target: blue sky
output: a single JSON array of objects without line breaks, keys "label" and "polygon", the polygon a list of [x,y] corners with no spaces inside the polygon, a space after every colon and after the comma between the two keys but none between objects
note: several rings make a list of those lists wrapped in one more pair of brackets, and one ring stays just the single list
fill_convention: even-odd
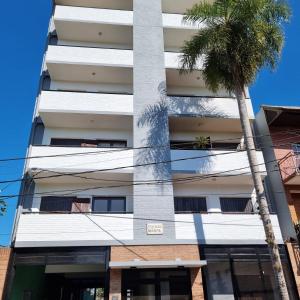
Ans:
[{"label": "blue sky", "polygon": [[[21,157],[25,155],[38,83],[51,7],[51,0],[43,0],[29,1],[20,0],[16,1],[3,1],[2,6],[2,15],[0,19],[2,31],[2,43],[0,49],[1,64],[0,81],[0,96],[1,102],[0,117],[1,123],[0,158]],[[277,70],[273,73],[263,70],[259,75],[256,82],[250,89],[255,111],[259,109],[260,104],[287,105],[300,105],[300,4],[299,0],[290,0],[293,11],[292,23],[286,26],[286,43],[282,59]],[[5,216],[0,218],[0,245],[5,245],[9,242],[11,229],[16,205],[16,199],[8,200],[8,210]],[[0,181],[19,178],[22,173],[23,161],[0,163]],[[19,192],[19,184],[12,184],[7,187],[2,183],[0,189],[4,189],[0,195],[15,194]]]}]

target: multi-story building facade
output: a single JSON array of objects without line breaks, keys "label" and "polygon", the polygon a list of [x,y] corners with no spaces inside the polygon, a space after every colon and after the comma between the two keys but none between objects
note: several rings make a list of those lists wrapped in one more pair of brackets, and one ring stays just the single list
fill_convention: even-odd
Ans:
[{"label": "multi-story building facade", "polygon": [[[300,237],[299,223],[300,219],[300,164],[300,107],[276,106],[262,106],[262,107],[256,118],[256,126],[261,137],[261,144],[266,163],[272,196],[277,207],[279,221],[281,229],[284,234],[297,285],[299,295],[300,293],[300,275],[299,273],[300,263],[299,259],[300,255],[299,247]],[[291,230],[294,226],[295,231]]]},{"label": "multi-story building facade", "polygon": [[[10,271],[7,275],[6,294],[7,299],[135,299],[259,299],[276,299],[275,285],[262,223],[259,215],[246,153],[243,149],[243,139],[236,99],[223,90],[213,95],[204,85],[201,74],[201,60],[197,72],[180,76],[178,69],[182,43],[197,31],[198,27],[183,25],[182,20],[185,11],[196,0],[55,0],[44,60],[40,88],[37,99],[23,185],[14,232]],[[276,213],[271,216],[292,300],[296,298],[293,280]],[[257,150],[262,178],[266,176],[262,152]],[[249,118],[253,121],[254,117],[250,99],[248,99]]]}]

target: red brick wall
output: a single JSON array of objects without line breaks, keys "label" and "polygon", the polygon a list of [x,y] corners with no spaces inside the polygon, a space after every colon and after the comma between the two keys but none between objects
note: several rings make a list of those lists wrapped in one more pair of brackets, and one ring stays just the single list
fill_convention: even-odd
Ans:
[{"label": "red brick wall", "polygon": [[11,249],[9,248],[0,248],[0,299],[2,299],[3,294],[4,290],[6,277],[8,268],[11,251]]},{"label": "red brick wall", "polygon": [[293,155],[291,143],[297,143],[300,141],[300,137],[292,132],[296,129],[295,128],[283,127],[270,127],[270,132],[272,139],[274,147],[275,156],[277,160],[280,160],[279,165],[281,173],[283,180],[286,180],[290,176],[295,173],[295,163]]},{"label": "red brick wall", "polygon": [[119,246],[111,247],[111,261],[127,261],[136,259],[145,260],[174,260],[177,258],[184,260],[200,260],[199,250],[197,245],[156,245],[158,246],[152,245],[154,246]]},{"label": "red brick wall", "polygon": [[109,299],[112,300],[113,298],[121,300],[121,270],[113,269],[111,269],[110,272],[110,286]]},{"label": "red brick wall", "polygon": [[[152,246],[115,246],[111,247],[111,261],[128,261],[136,259],[143,260],[174,260],[178,258],[182,260],[200,260],[199,250],[197,245],[154,245]],[[204,300],[204,294],[202,282],[202,276],[200,268],[191,268],[191,284],[192,290],[193,300]],[[121,299],[121,274],[120,270],[111,270],[110,285],[110,300],[112,300],[112,296],[118,296],[118,299]]]}]

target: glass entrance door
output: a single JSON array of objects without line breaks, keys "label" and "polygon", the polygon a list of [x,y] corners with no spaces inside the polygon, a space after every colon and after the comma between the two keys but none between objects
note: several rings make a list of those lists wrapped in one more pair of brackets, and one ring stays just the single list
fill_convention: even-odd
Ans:
[{"label": "glass entrance door", "polygon": [[124,270],[122,276],[122,299],[125,300],[191,300],[191,287],[189,270],[185,269],[167,269],[165,270]]}]

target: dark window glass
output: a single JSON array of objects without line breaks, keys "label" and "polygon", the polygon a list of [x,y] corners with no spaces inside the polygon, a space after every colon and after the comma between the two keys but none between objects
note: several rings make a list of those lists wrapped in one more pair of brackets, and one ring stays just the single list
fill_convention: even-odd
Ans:
[{"label": "dark window glass", "polygon": [[238,148],[239,144],[240,143],[223,143],[213,142],[212,145],[212,149],[229,150],[236,150]]},{"label": "dark window glass", "polygon": [[176,197],[174,198],[175,206],[175,211],[176,213],[185,212],[198,213],[203,212],[207,212],[206,198],[204,197]]},{"label": "dark window glass", "polygon": [[105,140],[100,140],[80,139],[70,139],[56,138],[52,138],[51,141],[50,145],[54,146],[75,147],[88,147],[109,148],[123,148],[127,147],[127,141],[123,141]]},{"label": "dark window glass", "polygon": [[[207,267],[202,269],[206,284],[207,299],[211,300],[216,299],[227,299],[271,300],[275,299],[274,295],[276,288],[272,266],[270,255],[267,246],[259,247],[254,246],[236,247],[221,247],[205,246],[201,248],[201,258],[207,260]],[[284,246],[279,246],[280,255],[285,275],[293,274],[288,263],[288,258]],[[299,299],[296,295],[296,287],[294,282],[292,276],[286,276],[286,278],[290,299]]]},{"label": "dark window glass", "polygon": [[170,148],[174,150],[197,150],[210,149],[211,147],[210,139],[211,138],[207,137],[207,144],[204,144],[204,143],[201,145],[194,140],[195,141],[170,141]]},{"label": "dark window glass", "polygon": [[72,208],[72,204],[74,199],[74,197],[62,197],[49,196],[45,197],[42,197],[41,201],[40,210],[40,211],[49,212],[71,212]]},{"label": "dark window glass", "polygon": [[95,197],[93,200],[93,211],[96,212],[107,213],[105,212],[117,213],[121,213],[126,211],[126,198],[124,197]]},{"label": "dark window glass", "polygon": [[226,150],[235,150],[239,147],[239,143],[230,143],[212,142],[210,141],[210,137],[207,137],[207,144],[203,144],[201,145],[195,141],[170,141],[170,148],[173,150],[203,150],[207,149]]},{"label": "dark window glass", "polygon": [[220,198],[221,208],[222,212],[231,212],[252,213],[253,211],[253,207],[251,199],[247,198]]}]

